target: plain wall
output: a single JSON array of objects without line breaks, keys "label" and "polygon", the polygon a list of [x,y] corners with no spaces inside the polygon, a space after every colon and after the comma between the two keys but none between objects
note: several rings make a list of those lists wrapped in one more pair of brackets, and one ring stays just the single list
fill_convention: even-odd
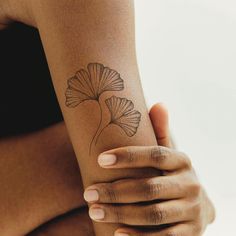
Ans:
[{"label": "plain wall", "polygon": [[206,188],[216,206],[217,212],[217,221],[209,227],[205,235],[209,236],[236,235],[235,225],[236,199],[236,95],[236,0],[177,0],[136,0],[136,26],[138,59],[145,96],[149,107],[156,102],[164,102],[169,109],[171,120],[171,129],[178,148],[188,154],[191,158],[201,181]]}]

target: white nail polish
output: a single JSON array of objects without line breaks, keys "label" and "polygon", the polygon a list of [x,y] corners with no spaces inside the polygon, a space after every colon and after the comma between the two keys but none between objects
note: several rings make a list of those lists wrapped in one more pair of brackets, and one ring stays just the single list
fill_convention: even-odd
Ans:
[{"label": "white nail polish", "polygon": [[100,154],[98,158],[98,162],[100,166],[110,166],[115,164],[117,160],[116,156],[113,154]]},{"label": "white nail polish", "polygon": [[93,208],[89,210],[89,217],[90,215],[91,219],[96,220],[100,220],[104,219],[105,215],[105,213],[103,209],[99,208]]},{"label": "white nail polish", "polygon": [[93,189],[89,189],[85,191],[84,194],[84,198],[87,202],[91,202],[98,201],[99,199],[99,195],[97,190]]}]

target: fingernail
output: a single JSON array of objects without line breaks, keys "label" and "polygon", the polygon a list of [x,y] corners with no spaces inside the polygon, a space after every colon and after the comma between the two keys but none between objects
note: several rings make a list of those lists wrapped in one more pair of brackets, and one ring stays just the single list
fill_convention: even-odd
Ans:
[{"label": "fingernail", "polygon": [[97,190],[95,190],[89,189],[91,190],[86,190],[84,193],[84,198],[87,202],[91,202],[98,201],[99,199],[99,194]]},{"label": "fingernail", "polygon": [[90,215],[91,219],[96,220],[100,220],[104,219],[105,215],[105,213],[103,209],[99,208],[93,208],[89,210],[89,217]]},{"label": "fingernail", "polygon": [[129,234],[125,233],[115,233],[115,236],[131,236]]},{"label": "fingernail", "polygon": [[98,162],[100,166],[108,166],[113,165],[115,164],[117,159],[115,155],[113,154],[100,154],[98,158]]}]

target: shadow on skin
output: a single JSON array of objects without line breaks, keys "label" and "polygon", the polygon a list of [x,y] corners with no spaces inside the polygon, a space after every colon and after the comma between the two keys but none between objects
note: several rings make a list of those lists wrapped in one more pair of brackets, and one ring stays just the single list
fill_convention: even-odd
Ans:
[{"label": "shadow on skin", "polygon": [[39,227],[32,232],[27,235],[28,236],[69,236],[67,235],[74,236],[94,236],[92,221],[90,219],[88,215],[88,209],[89,208],[86,207],[82,208],[76,209],[58,217],[50,221]]}]

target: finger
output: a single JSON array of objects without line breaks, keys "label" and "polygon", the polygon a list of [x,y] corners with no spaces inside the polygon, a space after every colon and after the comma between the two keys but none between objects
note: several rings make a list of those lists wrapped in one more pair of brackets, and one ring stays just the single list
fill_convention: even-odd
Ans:
[{"label": "finger", "polygon": [[133,205],[135,204],[127,205],[123,205],[101,204],[94,204],[90,207],[89,211],[89,215],[91,219],[98,222],[115,223],[120,223],[130,225],[145,225],[147,226],[168,224],[186,221],[193,219],[193,214],[192,210],[190,206],[192,204],[188,204],[183,200],[172,200],[174,201],[169,201],[156,204],[146,205]]},{"label": "finger", "polygon": [[121,228],[117,230],[116,229],[115,236],[172,236],[176,235],[185,236],[193,236],[198,235],[194,229],[188,224],[181,223],[174,226],[169,227],[162,230],[139,230],[127,227]]},{"label": "finger", "polygon": [[87,188],[84,193],[84,197],[86,201],[92,203],[96,202],[103,203],[127,203],[146,202],[154,200],[161,200],[182,198],[188,195],[188,191],[191,186],[191,181],[185,181],[179,176],[163,176],[159,177],[139,179],[129,179],[121,180],[110,183],[102,183],[93,185]]},{"label": "finger", "polygon": [[160,146],[130,146],[126,147],[123,147],[107,151],[99,155],[98,160],[99,165],[104,168],[135,168],[152,167],[161,170],[172,171],[186,167],[191,167],[191,163],[188,157],[183,153],[175,150]]},{"label": "finger", "polygon": [[169,121],[168,112],[165,106],[161,103],[156,103],[151,109],[149,113],[149,114],[153,127],[156,137],[158,145],[164,146],[167,147],[171,147],[171,141],[169,129]]}]

